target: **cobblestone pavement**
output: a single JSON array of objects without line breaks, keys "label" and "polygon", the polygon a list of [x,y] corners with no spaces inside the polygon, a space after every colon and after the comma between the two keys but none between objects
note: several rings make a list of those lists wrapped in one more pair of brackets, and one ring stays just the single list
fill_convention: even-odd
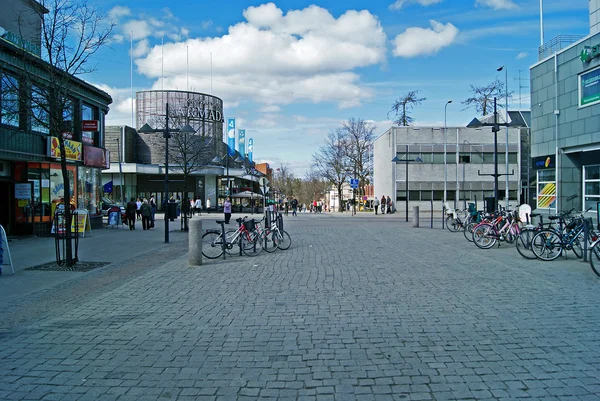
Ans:
[{"label": "cobblestone pavement", "polygon": [[[292,237],[292,247],[286,252],[208,262],[201,267],[187,268],[187,257],[175,243],[170,254],[167,247],[123,264],[119,270],[136,269],[134,274],[122,274],[119,281],[105,282],[109,266],[36,296],[40,301],[79,286],[78,296],[61,298],[63,303],[50,308],[42,315],[5,324],[0,335],[0,400],[366,400],[508,400],[524,398],[540,400],[600,400],[600,368],[600,281],[584,263],[572,260],[548,263],[524,260],[510,247],[482,251],[467,243],[460,234],[429,228],[414,229],[397,218],[324,214],[288,218],[285,224]],[[11,317],[10,305],[2,304],[1,319]]]}]

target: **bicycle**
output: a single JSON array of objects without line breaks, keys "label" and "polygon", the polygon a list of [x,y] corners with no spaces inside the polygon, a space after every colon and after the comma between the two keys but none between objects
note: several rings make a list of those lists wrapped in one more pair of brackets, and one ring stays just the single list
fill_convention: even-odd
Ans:
[{"label": "bicycle", "polygon": [[[516,238],[520,233],[520,228],[517,219],[513,217],[513,213],[500,213],[495,219],[490,222],[479,223],[473,230],[473,241],[480,249],[487,249],[491,248],[499,241],[505,241],[512,244]],[[499,226],[503,221],[504,223],[500,229]]]},{"label": "bicycle", "polygon": [[584,222],[583,214],[591,209],[582,212],[573,218],[567,224],[564,219],[572,213],[573,209],[569,211],[562,213],[556,216],[550,216],[549,220],[559,220],[559,228],[548,228],[540,230],[532,239],[532,249],[537,258],[546,261],[551,261],[556,259],[565,251],[571,250],[577,258],[582,258],[583,254],[582,244],[584,240],[585,220]]},{"label": "bicycle", "polygon": [[257,256],[263,248],[259,243],[257,247],[259,235],[255,229],[255,224],[254,220],[246,220],[248,216],[236,219],[239,225],[237,230],[231,230],[225,231],[223,219],[215,221],[221,225],[221,231],[215,230],[208,230],[202,237],[202,254],[209,259],[215,259],[221,256],[226,252],[230,254],[238,253],[232,251],[235,245],[241,247],[242,252],[248,256]]},{"label": "bicycle", "polygon": [[533,251],[531,245],[533,237],[541,230],[544,228],[543,216],[538,213],[533,213],[528,216],[532,218],[539,216],[540,220],[537,226],[528,223],[516,239],[516,248],[519,254],[524,258],[532,260],[537,258]]},{"label": "bicycle", "polygon": [[590,265],[593,271],[596,275],[600,276],[600,239],[596,236],[590,249],[590,253],[589,257]]}]

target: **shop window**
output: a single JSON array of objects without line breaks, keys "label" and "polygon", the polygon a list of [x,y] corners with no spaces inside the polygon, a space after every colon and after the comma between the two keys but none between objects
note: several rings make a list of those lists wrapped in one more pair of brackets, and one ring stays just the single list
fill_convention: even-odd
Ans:
[{"label": "shop window", "polygon": [[19,112],[19,81],[15,78],[6,74],[2,74],[0,81],[0,123],[6,125],[17,127],[19,126],[20,119]]},{"label": "shop window", "polygon": [[592,211],[597,211],[597,203],[600,202],[600,165],[592,165],[590,166],[584,166],[584,210],[592,207]]},{"label": "shop window", "polygon": [[[51,164],[50,169],[50,189],[51,215],[53,215],[57,205],[65,201],[64,196],[64,187],[62,170],[60,164]],[[76,207],[77,191],[76,183],[77,175],[76,166],[67,166],[69,178],[70,193],[71,194],[69,203],[75,207]]]},{"label": "shop window", "polygon": [[537,208],[542,209],[556,209],[556,188],[555,173],[554,168],[550,170],[537,170]]},{"label": "shop window", "polygon": [[33,183],[33,222],[47,222],[51,221],[50,185],[50,173],[48,164],[29,163],[28,168],[28,181]]},{"label": "shop window", "polygon": [[43,90],[36,86],[32,86],[31,103],[31,127],[32,131],[48,134],[49,132],[49,122],[48,103],[46,100],[46,96]]},{"label": "shop window", "polygon": [[100,169],[85,167],[80,167],[78,170],[78,184],[77,197],[78,201],[77,206],[78,208],[87,210],[90,215],[94,215],[100,213],[102,200],[101,171]]}]

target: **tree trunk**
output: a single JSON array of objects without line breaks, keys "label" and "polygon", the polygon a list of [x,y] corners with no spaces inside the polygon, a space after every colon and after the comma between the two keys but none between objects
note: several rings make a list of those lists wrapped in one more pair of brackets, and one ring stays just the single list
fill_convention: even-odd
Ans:
[{"label": "tree trunk", "polygon": [[[59,141],[61,164],[61,169],[63,177],[64,195],[64,211],[65,221],[66,261],[67,266],[74,266],[76,262],[73,257],[73,252],[71,238],[72,238],[71,227],[72,216],[70,206],[71,193],[69,176],[67,166],[65,144],[61,133],[59,133]],[[58,235],[57,231],[56,235]]]},{"label": "tree trunk", "polygon": [[338,187],[338,201],[339,199],[338,206],[338,210],[339,212],[343,212],[342,192],[342,187]]}]

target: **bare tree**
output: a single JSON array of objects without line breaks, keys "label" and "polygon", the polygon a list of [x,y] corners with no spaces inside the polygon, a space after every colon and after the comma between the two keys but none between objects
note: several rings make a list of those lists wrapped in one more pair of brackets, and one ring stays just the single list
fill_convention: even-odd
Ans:
[{"label": "bare tree", "polygon": [[285,194],[287,198],[294,197],[294,175],[288,163],[281,163],[280,167],[276,168],[273,177],[273,186],[278,189],[280,193]]},{"label": "bare tree", "polygon": [[372,176],[372,161],[370,157],[370,149],[375,138],[375,124],[359,119],[350,118],[347,122],[344,122],[342,128],[345,133],[347,147],[346,151],[349,164],[348,166],[353,172],[359,180],[358,194],[360,199],[364,193],[364,187],[369,183]]},{"label": "bare tree", "polygon": [[307,172],[303,181],[302,180],[303,186],[303,202],[307,203],[311,202],[316,199],[318,199],[327,192],[331,185],[328,181],[323,179],[318,172],[312,169]]},{"label": "bare tree", "polygon": [[[105,22],[106,16],[96,7],[89,5],[85,1],[71,0],[38,0],[39,6],[33,7],[33,11],[41,23],[41,52],[42,60],[36,60],[23,49],[23,59],[33,61],[23,63],[23,72],[25,80],[31,83],[39,82],[38,76],[42,77],[43,84],[33,84],[29,90],[22,90],[23,97],[29,103],[33,122],[58,140],[64,189],[65,209],[66,262],[69,267],[75,264],[71,242],[71,211],[69,206],[71,197],[71,180],[67,167],[64,132],[74,132],[74,106],[71,96],[79,84],[73,77],[79,75],[95,71],[95,66],[90,65],[91,57],[108,42],[113,25]],[[19,18],[20,30],[28,29],[24,25],[26,18]]]},{"label": "bare tree", "polygon": [[[506,94],[504,90],[504,82],[497,79],[490,84],[483,86],[478,86],[470,85],[470,91],[472,96],[461,102],[466,108],[475,107],[476,112],[484,116],[492,112],[493,110],[493,98],[505,98]],[[503,107],[502,102],[497,102],[497,107],[501,108]],[[512,91],[508,95],[509,99],[512,97]]]},{"label": "bare tree", "polygon": [[348,175],[347,170],[346,135],[342,129],[338,129],[329,133],[325,141],[324,145],[320,147],[319,151],[313,154],[313,168],[337,190],[339,202],[339,211],[343,211],[341,202],[343,186],[347,179]]},{"label": "bare tree", "polygon": [[390,113],[394,112],[395,123],[402,126],[408,126],[415,120],[407,114],[414,105],[418,105],[427,99],[425,97],[421,98],[418,97],[418,90],[415,91],[410,91],[405,95],[401,97],[393,104],[391,109],[387,115],[389,119]]}]

